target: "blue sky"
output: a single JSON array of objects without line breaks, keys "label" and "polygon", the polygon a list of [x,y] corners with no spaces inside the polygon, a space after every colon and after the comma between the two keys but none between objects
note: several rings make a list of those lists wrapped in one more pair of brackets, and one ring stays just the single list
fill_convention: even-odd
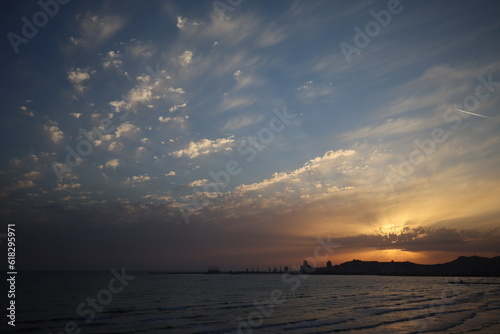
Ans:
[{"label": "blue sky", "polygon": [[[384,2],[366,1],[232,1],[233,7],[224,1],[113,1],[85,2],[73,0],[64,5],[51,1],[46,17],[37,1],[8,1],[9,11],[3,11],[2,88],[0,191],[2,221],[16,222],[21,231],[19,251],[26,269],[104,269],[121,263],[137,269],[202,269],[213,264],[234,268],[252,265],[294,265],[310,254],[318,237],[327,237],[342,245],[331,259],[335,264],[354,257],[369,260],[408,260],[425,263],[451,260],[458,255],[479,254],[492,257],[499,252],[500,228],[498,203],[500,69],[498,40],[500,5],[493,1]],[[38,19],[37,34],[22,25],[31,24]],[[90,140],[84,133],[95,131]]]}]

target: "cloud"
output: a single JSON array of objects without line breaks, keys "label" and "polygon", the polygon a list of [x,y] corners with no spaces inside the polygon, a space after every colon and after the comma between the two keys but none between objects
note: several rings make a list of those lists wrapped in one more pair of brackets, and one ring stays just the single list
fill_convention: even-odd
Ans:
[{"label": "cloud", "polygon": [[177,16],[177,27],[180,29],[184,28],[186,25],[197,26],[205,24],[202,22],[198,22],[190,20],[189,21],[187,17],[185,18],[180,17],[182,16]]},{"label": "cloud", "polygon": [[186,50],[179,58],[184,65],[187,65],[191,63],[192,61],[193,54],[192,51]]},{"label": "cloud", "polygon": [[86,44],[85,40],[84,39],[80,39],[76,38],[73,36],[71,36],[70,39],[71,43],[72,43],[77,46]]},{"label": "cloud", "polygon": [[13,186],[12,190],[17,190],[21,189],[30,188],[36,185],[35,184],[32,180],[20,180]]},{"label": "cloud", "polygon": [[181,94],[185,94],[185,91],[181,88],[175,88],[171,87],[167,90],[170,92],[178,93]]},{"label": "cloud", "polygon": [[147,102],[151,100],[153,96],[152,93],[152,89],[149,87],[138,87],[140,88],[135,88],[130,91],[129,90],[128,98],[130,103],[145,102]]},{"label": "cloud", "polygon": [[[391,101],[387,105],[382,107],[379,113],[382,117],[390,117],[401,114],[432,108],[436,108],[444,104],[452,105],[462,101],[470,94],[474,94],[474,90],[480,82],[476,80],[478,73],[494,73],[500,64],[499,62],[492,62],[479,67],[466,67],[462,65],[453,66],[447,65],[434,66],[426,70],[422,75],[395,88],[393,93],[400,98]],[[493,98],[481,102],[482,107],[488,103],[492,103]]]},{"label": "cloud", "polygon": [[105,166],[110,168],[115,169],[120,165],[119,159],[111,159],[106,162]]},{"label": "cloud", "polygon": [[[124,25],[125,20],[118,16],[97,15],[89,12],[83,17],[78,15],[77,17],[81,22],[81,28],[82,38],[72,40],[73,43],[79,45],[87,43],[90,44],[99,44],[117,33]],[[75,43],[75,41],[85,41],[84,42]]]},{"label": "cloud", "polygon": [[203,186],[207,184],[208,184],[208,179],[203,179],[199,180],[196,180],[186,185],[189,187],[198,187]]},{"label": "cloud", "polygon": [[172,152],[170,155],[180,158],[180,157],[185,156],[191,159],[195,158],[201,155],[205,155],[226,150],[230,150],[235,144],[234,136],[231,136],[227,138],[221,138],[213,140],[206,139],[202,139],[197,142],[192,141],[183,149],[176,151]]},{"label": "cloud", "polygon": [[253,96],[249,96],[245,95],[245,96],[230,94],[225,94],[222,101],[219,106],[218,109],[220,112],[230,110],[235,110],[240,109],[245,107],[249,107],[257,101],[257,98]]},{"label": "cloud", "polygon": [[19,112],[24,115],[31,117],[35,117],[37,113],[35,111],[27,109],[29,108],[25,106],[21,106],[19,109],[21,110]]},{"label": "cloud", "polygon": [[179,109],[181,108],[185,108],[187,105],[187,103],[181,103],[183,104],[179,104],[174,106],[170,108],[169,109],[170,112],[174,112]]},{"label": "cloud", "polygon": [[36,178],[40,176],[41,174],[40,172],[36,171],[31,171],[29,172],[24,174],[23,177],[28,178]]},{"label": "cloud", "polygon": [[182,18],[181,16],[177,16],[177,27],[179,28],[183,28],[187,20],[187,18]]},{"label": "cloud", "polygon": [[241,185],[235,188],[236,191],[243,193],[250,191],[262,191],[262,190],[278,183],[296,183],[300,185],[300,183],[305,181],[304,176],[324,167],[325,163],[336,160],[340,158],[352,156],[356,153],[354,150],[344,150],[332,151],[327,151],[322,157],[317,157],[308,161],[304,166],[289,173],[279,172],[274,173],[271,178],[265,180],[257,183],[246,185]]},{"label": "cloud", "polygon": [[310,102],[316,99],[322,98],[328,96],[333,97],[333,89],[332,85],[328,84],[328,85],[317,84],[312,81],[309,81],[297,89],[297,98],[303,102]]},{"label": "cloud", "polygon": [[461,230],[445,227],[413,226],[408,224],[391,231],[375,231],[371,234],[361,234],[347,237],[337,238],[333,238],[332,242],[341,243],[344,247],[355,248],[370,248],[380,250],[398,249],[403,251],[418,252],[426,251],[431,252],[441,251],[448,252],[455,252],[459,250],[466,253],[487,252],[499,251],[500,247],[500,231],[498,229],[477,230],[465,229]]},{"label": "cloud", "polygon": [[81,117],[82,113],[70,113],[70,115],[78,119],[79,118]]},{"label": "cloud", "polygon": [[142,196],[142,198],[149,199],[151,199],[163,201],[172,201],[172,197],[168,196],[152,194],[150,194]]},{"label": "cloud", "polygon": [[140,128],[130,123],[123,123],[116,128],[116,130],[115,134],[117,138],[124,137],[128,137],[136,134],[140,132]]},{"label": "cloud", "polygon": [[400,118],[396,119],[388,118],[385,122],[364,127],[360,129],[355,129],[339,136],[344,140],[357,140],[370,138],[371,139],[387,138],[387,137],[396,135],[407,136],[413,133],[427,129],[427,128],[436,126],[435,119],[413,118],[407,117],[405,118]]},{"label": "cloud", "polygon": [[236,70],[233,74],[233,76],[237,82],[237,84],[235,88],[234,86],[234,91],[236,91],[253,86],[261,85],[263,82],[263,80],[257,79],[255,74],[245,74],[240,70]]},{"label": "cloud", "polygon": [[83,69],[77,68],[68,72],[68,78],[72,83],[77,84],[78,84],[86,80],[90,79],[89,69]]},{"label": "cloud", "polygon": [[89,80],[91,74],[95,73],[96,72],[92,70],[87,68],[85,69],[78,68],[74,69],[71,69],[68,73],[68,80],[73,84],[75,89],[79,92],[83,92],[86,88],[82,83],[85,81]]},{"label": "cloud", "polygon": [[164,123],[173,122],[182,124],[185,123],[186,119],[188,119],[188,116],[180,117],[182,116],[172,117],[167,117],[161,116],[158,118],[160,122]]},{"label": "cloud", "polygon": [[147,144],[151,144],[151,140],[148,138],[143,138],[139,140],[142,144],[147,145]]},{"label": "cloud", "polygon": [[[151,75],[143,74],[136,77],[137,82],[135,86],[127,92],[125,99],[107,102],[108,104],[114,107],[116,113],[120,112],[120,109],[127,109],[135,112],[135,106],[140,103],[140,104],[145,105],[149,108],[153,108],[151,101],[160,99],[163,95],[156,95],[153,93],[157,93],[161,90],[165,91],[161,86],[162,80],[166,80],[164,77],[158,76],[153,78]],[[185,93],[181,88],[180,91],[174,91],[180,93]],[[163,70],[158,73],[164,73]],[[172,91],[172,89],[168,91]]]},{"label": "cloud", "polygon": [[50,139],[55,143],[57,143],[61,142],[64,137],[64,132],[59,129],[58,124],[57,122],[53,121],[49,121],[48,124],[44,125],[44,130],[48,131]]},{"label": "cloud", "polygon": [[264,118],[264,116],[262,115],[243,115],[245,116],[234,117],[228,120],[222,129],[224,131],[234,131],[239,129],[245,127],[261,122]]},{"label": "cloud", "polygon": [[81,187],[81,184],[77,183],[71,184],[62,184],[58,183],[57,187],[53,189],[56,191],[69,191],[73,189],[76,189]]},{"label": "cloud", "polygon": [[166,176],[175,176],[176,174],[176,172],[174,171],[170,171],[170,172],[163,174]]},{"label": "cloud", "polygon": [[116,113],[120,112],[120,108],[127,108],[128,106],[128,105],[125,101],[121,100],[122,101],[110,101],[108,104],[114,107]]},{"label": "cloud", "polygon": [[105,56],[102,65],[105,69],[114,68],[119,68],[123,66],[123,62],[121,59],[122,57],[119,51],[109,51]]},{"label": "cloud", "polygon": [[146,175],[142,175],[134,176],[128,178],[124,181],[122,182],[124,183],[122,184],[135,186],[135,185],[147,182],[151,180],[151,177],[145,174]]},{"label": "cloud", "polygon": [[108,150],[114,152],[119,152],[123,150],[124,149],[124,145],[121,143],[117,141],[114,141],[110,143],[108,147]]}]

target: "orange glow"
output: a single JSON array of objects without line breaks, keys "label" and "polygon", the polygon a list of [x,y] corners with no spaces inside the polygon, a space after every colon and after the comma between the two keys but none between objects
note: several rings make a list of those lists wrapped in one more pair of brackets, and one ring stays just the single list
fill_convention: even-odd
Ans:
[{"label": "orange glow", "polygon": [[391,261],[402,262],[407,261],[416,263],[420,263],[425,262],[426,256],[422,253],[406,251],[399,249],[387,249],[383,250],[374,250],[363,252],[358,254],[368,261],[390,262]]}]

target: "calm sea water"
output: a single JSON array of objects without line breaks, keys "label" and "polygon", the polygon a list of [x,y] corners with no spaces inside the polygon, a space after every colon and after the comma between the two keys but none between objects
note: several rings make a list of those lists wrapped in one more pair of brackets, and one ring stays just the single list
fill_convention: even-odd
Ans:
[{"label": "calm sea water", "polygon": [[[114,282],[115,293],[100,292],[101,301],[108,303],[91,321],[88,314],[79,316],[77,306],[86,302],[87,297],[96,298],[102,288],[106,290],[113,275],[109,272],[88,273],[20,273],[17,278],[17,305],[16,332],[33,333],[64,333],[67,325],[69,333],[123,333],[239,333],[261,333],[332,333],[341,332],[364,333],[417,333],[421,332],[444,333],[500,333],[500,278],[408,277],[352,276],[283,276],[279,274],[237,275],[175,275],[130,273],[135,276],[121,292],[116,292],[121,284]],[[498,284],[447,284],[456,280],[471,282],[494,282]],[[3,332],[11,332],[11,328],[5,326]],[[88,311],[90,307],[86,306],[79,311]]]}]

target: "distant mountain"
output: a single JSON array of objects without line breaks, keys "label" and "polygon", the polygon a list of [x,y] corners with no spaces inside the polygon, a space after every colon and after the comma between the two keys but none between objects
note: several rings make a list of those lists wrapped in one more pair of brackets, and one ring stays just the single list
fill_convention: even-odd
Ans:
[{"label": "distant mountain", "polygon": [[383,262],[354,260],[333,266],[316,268],[308,266],[302,266],[301,271],[309,274],[324,275],[387,275],[410,276],[477,276],[500,277],[500,256],[489,258],[474,256],[469,257],[462,256],[450,262],[442,264],[428,265],[417,264],[409,262]]}]

